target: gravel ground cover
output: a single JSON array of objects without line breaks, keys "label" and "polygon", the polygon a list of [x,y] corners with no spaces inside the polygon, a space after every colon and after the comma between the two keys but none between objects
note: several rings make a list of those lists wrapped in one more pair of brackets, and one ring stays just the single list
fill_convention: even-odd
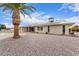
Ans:
[{"label": "gravel ground cover", "polygon": [[1,34],[0,32],[0,56],[79,56],[79,37],[75,37],[63,36],[54,35],[42,34],[31,33],[27,33],[21,34],[21,38],[19,39],[12,39],[11,36],[12,38],[12,33],[8,33],[4,34],[6,33]]}]

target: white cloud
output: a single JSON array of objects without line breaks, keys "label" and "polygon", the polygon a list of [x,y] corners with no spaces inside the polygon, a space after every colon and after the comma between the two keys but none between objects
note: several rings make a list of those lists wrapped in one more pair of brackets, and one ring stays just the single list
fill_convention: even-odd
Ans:
[{"label": "white cloud", "polygon": [[65,4],[61,4],[63,5],[57,10],[60,11],[66,9],[67,9],[69,4],[63,3]]},{"label": "white cloud", "polygon": [[73,11],[76,12],[78,11],[79,13],[79,4],[74,4]]},{"label": "white cloud", "polygon": [[5,11],[3,12],[4,16],[6,16],[11,17],[12,15],[13,14],[9,11]]},{"label": "white cloud", "polygon": [[24,23],[30,23],[28,24],[37,23],[43,23],[47,22],[49,17],[51,17],[49,15],[45,15],[44,12],[39,13],[37,12],[33,13],[31,15],[32,18],[30,18],[29,16],[25,15],[25,19],[22,14],[21,16],[21,21]]},{"label": "white cloud", "polygon": [[12,24],[6,23],[2,23],[5,24],[7,28],[12,28],[14,26]]},{"label": "white cloud", "polygon": [[[23,23],[19,26],[25,26],[30,24],[39,23],[44,23],[48,22],[48,18],[52,16],[47,15],[46,16],[44,12],[39,13],[37,12],[33,13],[31,15],[32,18],[28,17],[30,16],[25,15],[25,19],[24,17],[21,13],[21,23]],[[14,26],[10,23],[8,22],[6,22],[2,24],[5,24],[7,28],[12,28]],[[6,20],[10,19],[11,18],[6,18],[4,15],[3,18],[4,16]]]},{"label": "white cloud", "polygon": [[[71,10],[73,12],[79,12],[79,3],[66,3],[62,4],[62,6],[57,10],[60,11],[66,11]],[[74,16],[63,20],[66,22],[76,22],[74,23],[79,24],[79,14],[78,16]]]},{"label": "white cloud", "polygon": [[63,4],[62,5],[58,10],[60,11],[63,10],[71,10],[73,12],[79,12],[79,3],[65,3]]},{"label": "white cloud", "polygon": [[3,19],[7,20],[11,20],[11,18],[10,17],[6,17]]},{"label": "white cloud", "polygon": [[[26,15],[26,17],[25,18],[21,18],[21,21],[24,21],[22,22],[27,24],[28,23],[32,24],[33,23],[44,23],[48,21],[48,20],[45,20],[45,16],[46,18],[46,19],[50,16],[45,15],[43,20],[42,20],[35,18],[37,16],[32,17],[32,19],[30,18]],[[60,21],[60,19],[56,19],[58,20],[55,22],[76,22],[74,23],[79,24],[79,16],[73,16],[75,17],[68,18]],[[14,26],[12,24],[8,23],[2,23],[5,24],[7,28],[12,28]],[[23,17],[23,16],[22,15],[22,17]],[[26,25],[25,24],[25,26],[26,26]]]},{"label": "white cloud", "polygon": [[66,22],[72,22],[79,23],[79,16],[75,16],[70,18],[65,19]]}]

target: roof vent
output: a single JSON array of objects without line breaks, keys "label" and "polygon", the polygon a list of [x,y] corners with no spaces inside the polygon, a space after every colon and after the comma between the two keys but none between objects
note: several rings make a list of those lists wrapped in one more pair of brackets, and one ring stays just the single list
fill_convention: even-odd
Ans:
[{"label": "roof vent", "polygon": [[54,22],[54,18],[52,17],[48,18],[49,20],[49,22]]}]

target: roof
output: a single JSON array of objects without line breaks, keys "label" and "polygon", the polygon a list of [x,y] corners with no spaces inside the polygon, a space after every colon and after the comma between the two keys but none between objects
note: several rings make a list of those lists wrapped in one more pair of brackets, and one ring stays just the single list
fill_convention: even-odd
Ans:
[{"label": "roof", "polygon": [[76,23],[73,22],[46,22],[48,23],[36,24],[37,23],[26,26],[27,27],[39,26],[48,26],[51,25],[49,26],[54,25],[52,26],[59,25],[70,25],[71,24],[72,25]]},{"label": "roof", "polygon": [[79,26],[79,23],[77,23],[73,24],[73,25],[69,27],[70,29],[76,26]]}]

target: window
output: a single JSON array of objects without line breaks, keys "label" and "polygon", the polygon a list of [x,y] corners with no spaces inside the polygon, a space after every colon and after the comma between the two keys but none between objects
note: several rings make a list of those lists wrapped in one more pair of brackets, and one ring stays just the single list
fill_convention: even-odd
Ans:
[{"label": "window", "polygon": [[42,31],[43,29],[43,27],[37,27],[37,31],[38,30]]}]

